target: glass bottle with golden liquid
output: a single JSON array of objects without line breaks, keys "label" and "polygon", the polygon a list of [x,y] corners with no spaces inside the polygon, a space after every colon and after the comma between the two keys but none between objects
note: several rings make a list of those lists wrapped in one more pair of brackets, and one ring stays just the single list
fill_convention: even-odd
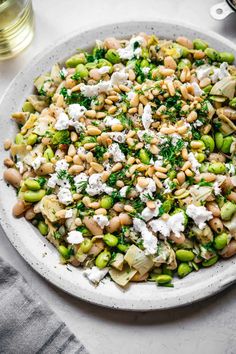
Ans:
[{"label": "glass bottle with golden liquid", "polygon": [[0,0],[0,60],[10,58],[16,55],[26,47],[31,41],[33,37],[34,29],[34,18],[33,13],[32,4],[31,0]]}]

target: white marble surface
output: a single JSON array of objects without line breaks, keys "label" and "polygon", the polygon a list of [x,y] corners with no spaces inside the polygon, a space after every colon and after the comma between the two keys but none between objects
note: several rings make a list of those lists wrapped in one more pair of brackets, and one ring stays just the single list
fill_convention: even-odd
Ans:
[{"label": "white marble surface", "polygon": [[[77,335],[92,354],[148,354],[197,353],[220,354],[224,353],[231,354],[236,353],[236,304],[234,300],[236,296],[236,286],[232,286],[224,292],[205,301],[188,307],[167,311],[147,313],[134,313],[114,311],[97,307],[75,299],[50,285],[31,269],[13,248],[2,231],[1,236],[0,256],[6,259],[24,275],[30,285],[51,307],[66,323],[73,332]],[[217,22],[210,17],[209,12],[210,7],[221,0],[150,0],[145,2],[140,0],[121,0],[112,2],[111,0],[92,0],[88,1],[80,0],[33,0],[36,18],[36,33],[32,44],[27,50],[15,59],[5,62],[0,62],[0,95],[4,90],[10,81],[31,59],[34,55],[56,40],[73,31],[80,30],[102,24],[121,21],[140,20],[154,20],[159,17],[178,20],[216,31],[222,35],[235,42],[236,38],[236,14],[232,14],[229,18],[221,22]]]}]

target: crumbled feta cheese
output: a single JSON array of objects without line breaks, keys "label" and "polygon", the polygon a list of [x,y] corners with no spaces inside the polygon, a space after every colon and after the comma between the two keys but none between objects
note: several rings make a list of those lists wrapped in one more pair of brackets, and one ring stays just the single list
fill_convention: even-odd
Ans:
[{"label": "crumbled feta cheese", "polygon": [[203,125],[203,122],[199,121],[201,120],[196,120],[193,124],[194,127],[197,128]]},{"label": "crumbled feta cheese", "polygon": [[107,216],[101,215],[94,215],[93,218],[98,225],[103,229],[104,227],[109,225],[109,221]]},{"label": "crumbled feta cheese", "polygon": [[184,224],[184,212],[180,212],[170,216],[166,221],[161,218],[154,220],[152,220],[149,224],[153,231],[161,233],[164,237],[169,237],[172,232],[173,232],[175,236],[180,237],[181,233],[182,232],[183,232],[185,227]]},{"label": "crumbled feta cheese", "polygon": [[221,63],[221,64],[219,68],[213,68],[213,73],[214,74],[210,75],[210,80],[211,78],[212,83],[216,83],[217,81],[229,76],[231,76],[230,75],[227,69],[228,69],[228,63],[225,62]]},{"label": "crumbled feta cheese", "polygon": [[144,39],[140,36],[136,36],[138,37],[131,38],[131,39],[128,44],[125,48],[121,48],[117,49],[117,51],[121,59],[131,60],[134,56],[135,57],[139,58],[139,55],[140,57],[142,51],[140,47],[134,49],[134,44],[137,42],[140,46],[144,41]]},{"label": "crumbled feta cheese", "polygon": [[144,75],[148,75],[148,74],[150,70],[150,68],[148,67],[144,67],[143,69],[142,67],[142,71]]},{"label": "crumbled feta cheese", "polygon": [[158,216],[160,207],[162,203],[160,202],[162,201],[159,200],[155,201],[155,207],[154,209],[150,209],[149,207],[144,208],[141,214],[142,218],[146,221],[148,221],[152,219],[153,218]]},{"label": "crumbled feta cheese", "polygon": [[154,132],[152,130],[148,130],[148,129],[146,130],[141,130],[137,131],[137,135],[140,141],[145,141],[145,137],[147,137],[154,138],[155,136]]},{"label": "crumbled feta cheese", "polygon": [[230,163],[226,163],[225,165],[227,169],[229,174],[233,176],[234,175],[236,174],[236,170],[234,165]]},{"label": "crumbled feta cheese", "polygon": [[108,133],[109,137],[113,140],[119,143],[124,143],[126,138],[126,133],[124,132],[111,132],[113,133]]},{"label": "crumbled feta cheese", "polygon": [[65,219],[72,218],[73,214],[73,209],[67,209],[65,213]]},{"label": "crumbled feta cheese", "polygon": [[111,116],[107,116],[105,117],[103,123],[104,121],[105,126],[109,127],[113,127],[111,126],[122,123],[120,121],[120,120]]},{"label": "crumbled feta cheese", "polygon": [[111,195],[114,190],[114,188],[107,186],[104,182],[103,187],[104,194],[105,193],[109,195]]},{"label": "crumbled feta cheese", "polygon": [[186,212],[188,216],[192,218],[197,226],[202,230],[206,225],[206,221],[212,220],[213,216],[211,212],[207,210],[205,206],[196,206],[192,204],[191,204],[187,206]]},{"label": "crumbled feta cheese", "polygon": [[188,155],[188,160],[189,160],[191,164],[191,169],[196,173],[194,174],[199,174],[199,169],[201,165],[197,160],[195,157],[195,156],[191,151]]},{"label": "crumbled feta cheese", "polygon": [[73,200],[73,197],[71,192],[68,188],[62,187],[59,190],[58,194],[58,198],[61,203],[66,205],[70,204]]},{"label": "crumbled feta cheese", "polygon": [[63,112],[60,112],[60,113],[57,118],[57,120],[54,127],[56,128],[54,129],[61,131],[59,130],[63,130],[68,129],[69,125],[69,118],[67,114]]},{"label": "crumbled feta cheese", "polygon": [[127,97],[129,101],[133,99],[135,96],[136,95],[134,91],[130,91],[127,93]]},{"label": "crumbled feta cheese", "polygon": [[191,85],[193,89],[194,93],[194,97],[195,96],[199,97],[204,94],[204,91],[202,90],[201,89],[197,83],[196,82],[192,82]]},{"label": "crumbled feta cheese", "polygon": [[148,201],[148,196],[152,197],[154,192],[156,191],[156,185],[153,179],[149,178],[146,178],[146,180],[148,183],[147,187],[143,188],[136,184],[136,189],[140,194],[140,199],[144,202]]},{"label": "crumbled feta cheese", "polygon": [[105,277],[109,270],[108,266],[107,268],[99,269],[98,267],[94,266],[90,269],[88,269],[83,272],[84,276],[88,278],[89,281],[96,285]]},{"label": "crumbled feta cheese", "polygon": [[125,186],[123,187],[119,190],[119,192],[121,197],[124,198],[126,197],[128,189],[129,189],[129,186]]},{"label": "crumbled feta cheese", "polygon": [[141,236],[143,240],[143,246],[145,250],[145,254],[148,255],[152,255],[156,253],[157,251],[157,243],[158,241],[156,237],[154,236],[152,232],[148,230],[146,223],[140,219],[136,218],[134,218],[133,221],[133,226],[134,230],[141,233]]},{"label": "crumbled feta cheese", "polygon": [[218,182],[217,181],[213,183],[213,191],[216,196],[221,194],[221,189]]},{"label": "crumbled feta cheese", "polygon": [[56,185],[58,181],[57,173],[53,173],[55,174],[51,174],[51,176],[48,180],[47,182],[47,186],[51,188],[55,188]]},{"label": "crumbled feta cheese", "polygon": [[85,149],[83,146],[80,146],[77,150],[77,154],[81,154],[85,155],[89,152],[86,150]]},{"label": "crumbled feta cheese", "polygon": [[32,166],[34,170],[38,170],[40,168],[41,164],[46,163],[46,159],[40,156],[38,156],[32,161],[31,166]]},{"label": "crumbled feta cheese", "polygon": [[83,242],[84,238],[82,235],[83,234],[79,231],[73,230],[68,233],[67,242],[71,244],[79,244]]},{"label": "crumbled feta cheese", "polygon": [[70,106],[69,104],[68,110],[68,114],[70,118],[74,121],[75,121],[82,117],[87,110],[84,106],[82,106],[79,104],[71,104]]},{"label": "crumbled feta cheese", "polygon": [[113,73],[110,80],[110,88],[112,88],[114,86],[120,86],[118,85],[123,84],[127,81],[128,77],[128,74],[126,73],[122,70],[123,71],[118,72],[118,71]]},{"label": "crumbled feta cheese", "polygon": [[60,71],[60,75],[64,78],[68,75],[68,71],[64,66]]},{"label": "crumbled feta cheese", "polygon": [[19,160],[16,164],[16,166],[18,169],[21,175],[24,171],[24,166],[22,162],[20,161]]},{"label": "crumbled feta cheese", "polygon": [[166,178],[163,183],[163,185],[165,189],[163,194],[166,194],[171,193],[171,192],[173,188],[173,186],[172,188],[173,184],[170,178]]},{"label": "crumbled feta cheese", "polygon": [[66,170],[67,172],[69,165],[66,161],[65,159],[60,159],[62,160],[58,160],[55,165],[55,170],[56,172],[60,172],[62,170]]},{"label": "crumbled feta cheese", "polygon": [[151,106],[152,105],[148,104],[144,107],[144,111],[142,115],[142,123],[145,129],[149,129],[149,128],[151,124],[154,120],[152,118],[152,111]]},{"label": "crumbled feta cheese", "polygon": [[111,68],[110,66],[104,66],[98,69],[97,70],[99,74],[103,75],[107,73],[109,73],[109,72]]},{"label": "crumbled feta cheese", "polygon": [[207,64],[206,64],[199,66],[196,70],[197,77],[199,81],[200,81],[205,78],[208,78],[210,73],[212,72],[212,67]]},{"label": "crumbled feta cheese", "polygon": [[74,184],[76,188],[77,193],[81,192],[81,191],[83,188],[83,183],[88,181],[89,177],[89,175],[88,177],[85,173],[81,173],[77,175],[74,178]]},{"label": "crumbled feta cheese", "polygon": [[119,144],[115,143],[114,143],[110,145],[109,146],[109,147],[107,151],[112,155],[114,163],[115,162],[120,162],[121,160],[121,162],[125,161],[125,156],[121,150],[120,149]]},{"label": "crumbled feta cheese", "polygon": [[[98,195],[104,192],[104,188],[106,185],[105,183],[104,185],[101,179],[101,174],[99,173],[95,173],[90,176],[88,180],[88,187],[87,185],[86,191],[89,195],[94,196],[94,195]],[[109,188],[111,187],[106,186]]]},{"label": "crumbled feta cheese", "polygon": [[157,168],[162,166],[163,164],[163,159],[160,159],[160,156],[159,159],[157,159],[154,163],[154,168],[157,169]]}]

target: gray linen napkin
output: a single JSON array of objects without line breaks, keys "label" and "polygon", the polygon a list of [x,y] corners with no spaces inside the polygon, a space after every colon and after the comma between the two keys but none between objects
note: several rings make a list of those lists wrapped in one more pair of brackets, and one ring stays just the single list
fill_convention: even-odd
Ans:
[{"label": "gray linen napkin", "polygon": [[21,275],[17,271],[0,258],[0,353],[9,354],[52,354],[56,353],[77,354],[88,354],[87,350],[83,346],[70,331],[66,326],[55,314],[29,286]]}]

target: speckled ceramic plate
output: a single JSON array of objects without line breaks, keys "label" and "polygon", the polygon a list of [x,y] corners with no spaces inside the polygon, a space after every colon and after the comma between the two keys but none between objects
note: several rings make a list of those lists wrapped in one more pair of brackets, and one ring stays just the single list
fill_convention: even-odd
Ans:
[{"label": "speckled ceramic plate", "polygon": [[[11,214],[12,207],[16,201],[16,194],[12,187],[7,187],[1,176],[0,185],[1,196],[0,206],[1,223],[9,239],[17,250],[32,267],[45,278],[56,286],[81,299],[100,305],[117,309],[136,310],[145,310],[165,309],[184,305],[210,296],[220,291],[236,280],[236,258],[220,262],[211,268],[192,273],[182,280],[175,279],[174,288],[161,288],[152,283],[134,283],[126,290],[122,290],[109,280],[105,280],[96,288],[89,283],[80,270],[71,266],[64,266],[60,264],[57,250],[43,238],[32,225],[23,219],[14,219]],[[43,72],[48,71],[55,62],[61,62],[67,57],[73,54],[78,47],[83,48],[91,47],[96,39],[102,39],[109,36],[114,36],[122,38],[143,31],[150,34],[154,33],[159,37],[172,39],[180,35],[184,35],[190,38],[202,37],[212,46],[221,51],[232,51],[236,56],[236,48],[232,43],[216,34],[203,31],[189,26],[159,21],[154,22],[137,22],[114,24],[90,30],[65,39],[57,45],[53,45],[46,51],[36,57],[29,66],[17,75],[1,100],[0,106],[1,128],[0,132],[1,152],[1,160],[9,154],[2,149],[2,143],[6,137],[13,137],[16,131],[16,125],[10,119],[11,113],[20,109],[26,97],[33,91],[33,79]]]}]

